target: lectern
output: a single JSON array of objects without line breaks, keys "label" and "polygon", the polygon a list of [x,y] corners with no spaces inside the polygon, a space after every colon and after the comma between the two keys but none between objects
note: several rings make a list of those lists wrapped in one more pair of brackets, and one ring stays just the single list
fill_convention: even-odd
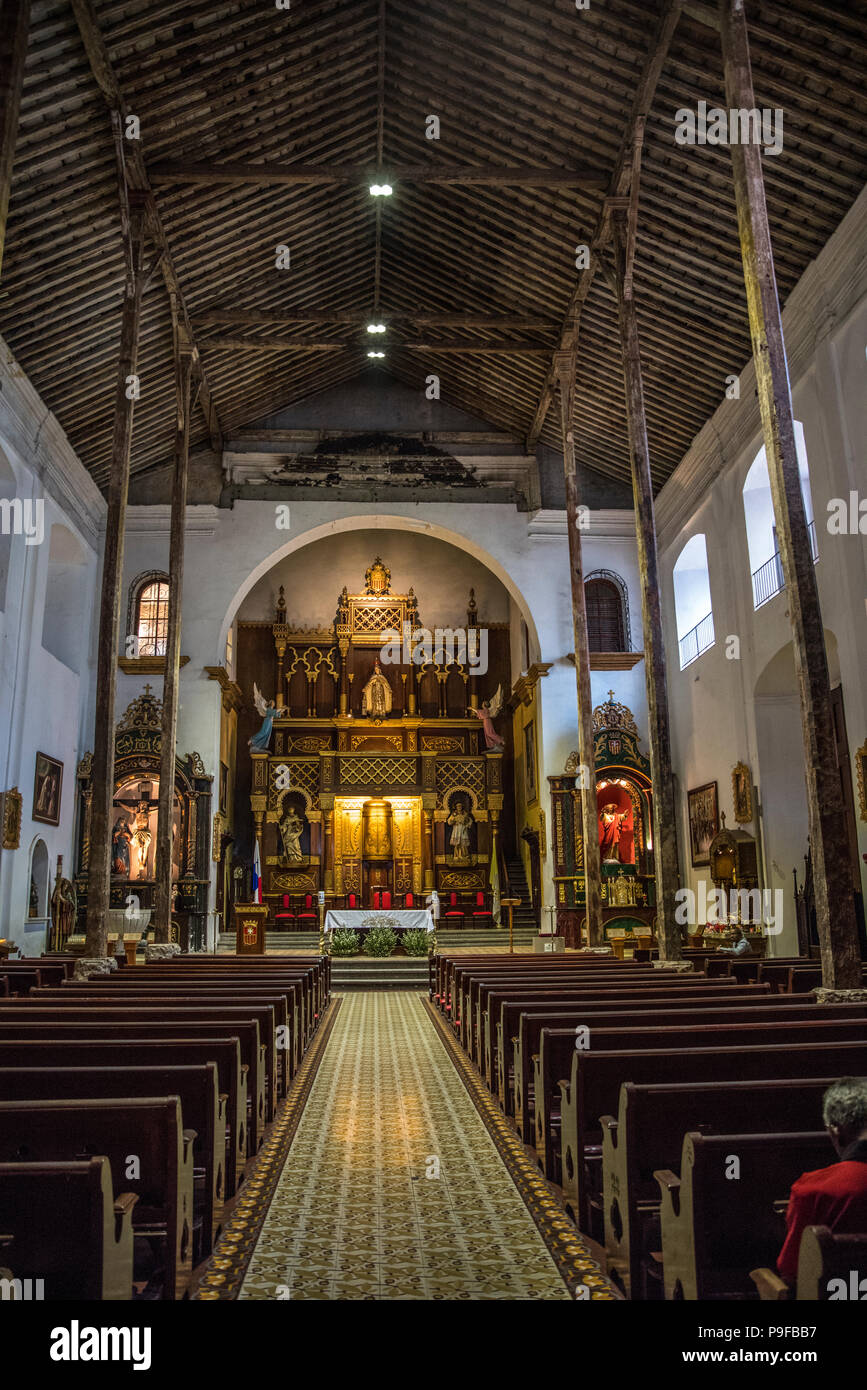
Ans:
[{"label": "lectern", "polygon": [[265,954],[266,925],[269,911],[267,905],[254,903],[250,904],[236,903],[234,907],[236,930],[236,954]]}]

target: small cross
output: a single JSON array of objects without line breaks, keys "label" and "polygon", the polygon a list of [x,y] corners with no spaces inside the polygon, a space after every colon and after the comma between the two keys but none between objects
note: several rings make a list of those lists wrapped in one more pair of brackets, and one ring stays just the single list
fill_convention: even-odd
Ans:
[{"label": "small cross", "polygon": [[608,693],[609,695],[609,702],[612,703],[614,702],[614,692],[611,688]]},{"label": "small cross", "polygon": [[145,695],[150,696],[152,688],[150,684],[146,682],[144,689]]}]

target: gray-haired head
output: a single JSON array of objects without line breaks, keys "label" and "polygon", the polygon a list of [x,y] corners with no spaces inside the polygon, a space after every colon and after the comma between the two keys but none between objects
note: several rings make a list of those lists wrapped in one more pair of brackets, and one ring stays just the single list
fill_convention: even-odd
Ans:
[{"label": "gray-haired head", "polygon": [[823,1099],[823,1122],[829,1131],[837,1149],[841,1151],[867,1131],[867,1077],[849,1077],[834,1083],[825,1093]]}]

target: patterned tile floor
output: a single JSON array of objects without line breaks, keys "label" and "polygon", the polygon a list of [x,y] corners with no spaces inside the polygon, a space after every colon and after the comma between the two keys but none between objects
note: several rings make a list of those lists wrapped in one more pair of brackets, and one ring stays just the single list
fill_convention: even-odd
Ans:
[{"label": "patterned tile floor", "polygon": [[344,999],[245,1277],[240,1297],[244,1299],[570,1300],[568,1289],[416,993],[353,993]]}]

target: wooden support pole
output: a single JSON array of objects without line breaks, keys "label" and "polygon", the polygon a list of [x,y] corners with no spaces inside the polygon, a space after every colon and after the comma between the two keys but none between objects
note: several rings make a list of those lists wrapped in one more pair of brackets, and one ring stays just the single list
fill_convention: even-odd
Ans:
[{"label": "wooden support pole", "polygon": [[574,437],[574,416],[576,357],[573,352],[556,353],[554,361],[561,403],[566,506],[576,675],[580,797],[581,801],[587,935],[587,944],[595,946],[604,945],[601,888],[601,864],[596,793],[596,776],[588,632],[580,524],[584,514],[580,508]]},{"label": "wooden support pole", "polygon": [[120,190],[126,269],[116,390],[112,454],[105,533],[96,678],[96,701],[92,772],[91,834],[89,861],[85,956],[92,958],[105,956],[107,947],[114,765],[115,704],[119,633],[122,603],[125,516],[128,493],[134,405],[134,394],[128,382],[136,373],[142,300],[145,280],[143,268],[145,201],[133,192],[128,195],[122,176]]},{"label": "wooden support pole", "polygon": [[21,97],[30,22],[30,0],[4,0],[0,14],[0,270],[2,265]]},{"label": "wooden support pole", "polygon": [[613,242],[626,401],[642,605],[651,771],[653,790],[653,844],[657,909],[657,935],[661,960],[682,959],[682,936],[675,920],[675,896],[679,881],[666,668],[661,613],[661,594],[648,440],[638,331],[633,294],[625,279],[628,260],[628,213],[614,216]]},{"label": "wooden support pole", "polygon": [[[825,988],[858,988],[861,969],[843,803],[837,766],[827,658],[817,581],[801,489],[786,354],[763,179],[761,146],[751,144],[732,144],[731,150],[738,221],[758,393],[778,541],[793,637],[793,653],[800,698],[805,757],[807,803],[816,913]],[[727,102],[731,108],[755,107],[744,0],[719,0]]]},{"label": "wooden support pole", "polygon": [[176,360],[177,423],[170,524],[169,593],[165,671],[163,690],[160,771],[155,878],[156,877],[154,928],[156,942],[168,942],[170,938],[172,895],[173,826],[177,716],[178,711],[186,499],[188,482],[192,357],[190,351],[180,348]]}]

